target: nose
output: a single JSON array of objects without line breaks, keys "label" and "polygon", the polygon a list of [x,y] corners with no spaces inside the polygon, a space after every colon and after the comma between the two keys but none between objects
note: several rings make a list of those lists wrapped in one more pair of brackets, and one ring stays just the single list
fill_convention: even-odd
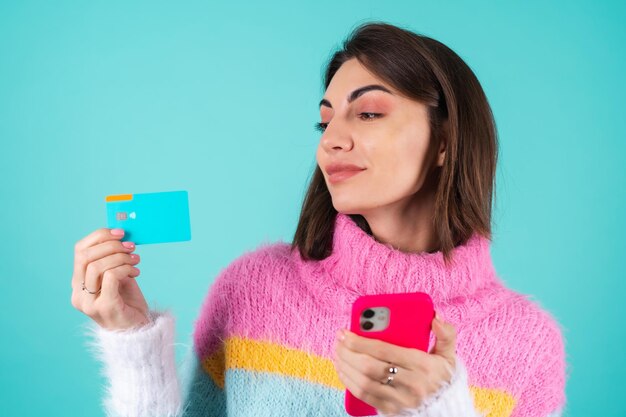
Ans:
[{"label": "nose", "polygon": [[327,153],[331,153],[342,150],[345,151],[349,151],[354,145],[351,132],[346,125],[342,126],[336,118],[334,121],[329,122],[321,138],[321,146]]}]

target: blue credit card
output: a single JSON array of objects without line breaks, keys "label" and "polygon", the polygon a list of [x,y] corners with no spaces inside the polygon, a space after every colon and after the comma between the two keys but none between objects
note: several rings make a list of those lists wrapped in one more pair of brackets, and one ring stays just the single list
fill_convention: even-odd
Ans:
[{"label": "blue credit card", "polygon": [[169,191],[165,192],[110,195],[105,197],[107,216],[107,228],[122,228],[126,232],[121,241],[133,241],[135,245],[187,241],[191,240],[191,234],[188,195],[187,191]]}]

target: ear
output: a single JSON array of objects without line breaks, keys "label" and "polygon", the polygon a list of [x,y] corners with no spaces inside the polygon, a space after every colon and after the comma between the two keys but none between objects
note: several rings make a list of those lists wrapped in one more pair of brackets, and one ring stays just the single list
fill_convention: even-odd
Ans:
[{"label": "ear", "polygon": [[443,127],[440,140],[439,147],[436,157],[436,166],[443,166],[445,159],[447,140],[448,142],[448,137],[447,122]]},{"label": "ear", "polygon": [[446,143],[445,138],[441,138],[441,140],[439,143],[439,149],[437,152],[437,166],[443,166],[443,162],[445,161],[446,157]]}]

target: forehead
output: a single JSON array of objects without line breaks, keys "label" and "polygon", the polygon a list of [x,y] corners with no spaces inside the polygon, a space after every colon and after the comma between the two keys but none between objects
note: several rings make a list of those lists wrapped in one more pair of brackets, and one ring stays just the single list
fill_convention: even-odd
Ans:
[{"label": "forehead", "polygon": [[348,94],[357,88],[371,84],[379,84],[385,86],[396,95],[396,90],[364,67],[355,57],[342,64],[333,77],[324,95],[324,97],[333,103],[346,100]]}]

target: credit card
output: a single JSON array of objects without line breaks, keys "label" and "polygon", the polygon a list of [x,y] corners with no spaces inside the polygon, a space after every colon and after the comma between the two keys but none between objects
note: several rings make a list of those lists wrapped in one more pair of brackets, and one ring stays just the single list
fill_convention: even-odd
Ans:
[{"label": "credit card", "polygon": [[178,242],[191,240],[191,234],[188,195],[188,191],[169,191],[163,192],[109,195],[105,197],[107,216],[107,228],[122,228],[126,232],[121,241],[132,241],[137,245],[146,244]]}]

